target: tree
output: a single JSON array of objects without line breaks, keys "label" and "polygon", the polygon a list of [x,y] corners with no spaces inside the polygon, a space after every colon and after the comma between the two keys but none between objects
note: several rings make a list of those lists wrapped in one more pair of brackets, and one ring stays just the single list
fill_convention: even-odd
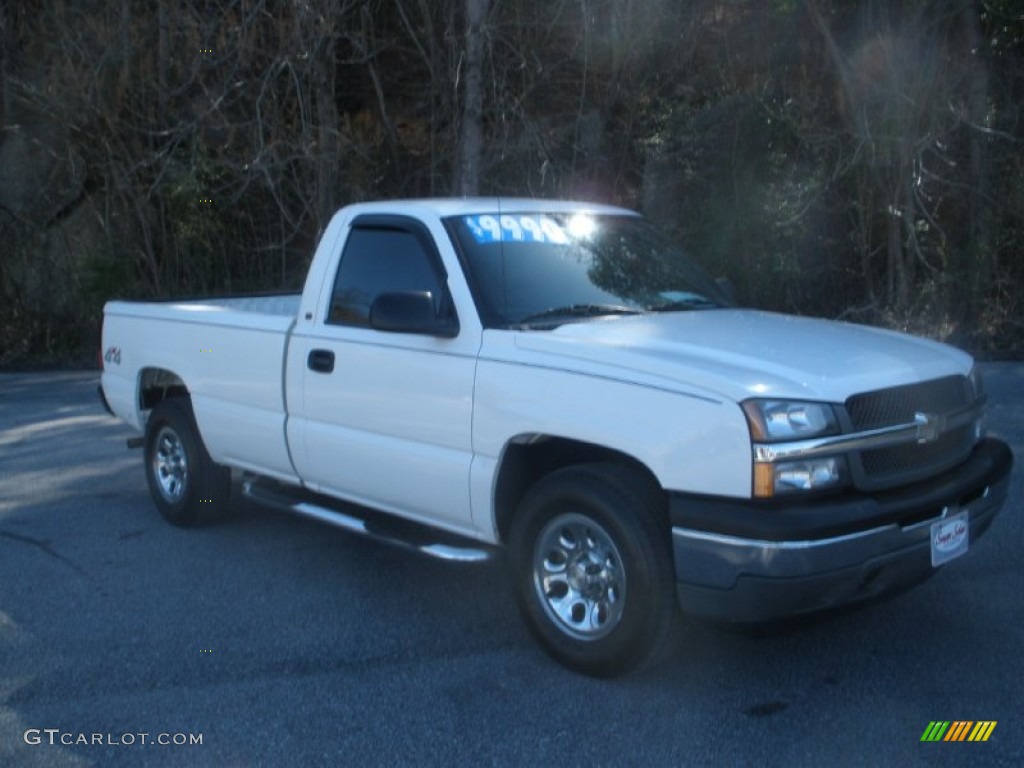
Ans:
[{"label": "tree", "polygon": [[483,109],[483,72],[487,38],[486,21],[489,9],[489,0],[465,0],[464,66],[460,74],[463,84],[463,100],[461,113],[456,176],[453,187],[458,194],[470,196],[479,194],[484,137],[482,125]]},{"label": "tree", "polygon": [[7,336],[26,339],[21,349],[54,349],[95,323],[104,298],[296,287],[313,246],[335,208],[351,200],[456,193],[582,197],[640,207],[671,229],[711,271],[732,276],[745,300],[761,307],[844,317],[917,330],[975,347],[1023,347],[1024,153],[1020,152],[1024,91],[1024,19],[1017,0],[691,0],[436,0],[314,0],[283,4],[260,0],[159,0],[149,12],[129,0],[13,0],[0,6],[0,321]]}]

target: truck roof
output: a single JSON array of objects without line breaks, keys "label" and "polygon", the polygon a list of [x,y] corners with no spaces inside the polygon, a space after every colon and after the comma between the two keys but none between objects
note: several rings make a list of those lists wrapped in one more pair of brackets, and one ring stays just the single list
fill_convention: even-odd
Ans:
[{"label": "truck roof", "polygon": [[634,211],[620,207],[591,202],[526,198],[484,197],[466,197],[462,198],[419,198],[400,200],[386,200],[354,204],[346,207],[353,213],[394,213],[399,210],[431,214],[441,217],[478,213],[579,213],[583,212],[622,215],[639,215]]}]

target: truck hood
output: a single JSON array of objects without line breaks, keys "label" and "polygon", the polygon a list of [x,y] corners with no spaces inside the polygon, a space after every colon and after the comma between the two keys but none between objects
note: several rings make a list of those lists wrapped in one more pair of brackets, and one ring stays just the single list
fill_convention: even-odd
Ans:
[{"label": "truck hood", "polygon": [[971,357],[949,346],[900,333],[839,322],[739,309],[725,309],[638,315],[564,324],[551,331],[525,331],[515,333],[516,357],[527,356],[526,362],[633,381],[717,399],[724,398],[739,402],[750,397],[780,397],[841,402],[853,394],[955,374],[967,375],[972,363]]}]

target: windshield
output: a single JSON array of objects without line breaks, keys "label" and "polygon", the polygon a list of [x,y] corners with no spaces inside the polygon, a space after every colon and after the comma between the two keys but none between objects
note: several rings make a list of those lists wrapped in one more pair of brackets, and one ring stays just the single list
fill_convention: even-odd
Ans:
[{"label": "windshield", "polygon": [[445,223],[462,254],[486,326],[550,326],[590,317],[714,308],[730,305],[719,287],[685,256],[679,248],[640,217],[624,215],[486,213],[448,218]]}]

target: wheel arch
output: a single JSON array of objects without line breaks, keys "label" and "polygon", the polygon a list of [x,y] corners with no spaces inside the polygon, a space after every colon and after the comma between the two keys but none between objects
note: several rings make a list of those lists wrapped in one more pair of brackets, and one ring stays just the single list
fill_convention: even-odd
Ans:
[{"label": "wheel arch", "polygon": [[530,488],[539,480],[557,470],[574,465],[592,463],[610,463],[631,468],[647,480],[661,492],[662,487],[656,476],[648,466],[634,456],[608,447],[571,438],[537,433],[514,436],[506,445],[496,474],[493,503],[495,529],[500,542],[507,542],[512,521],[519,503]]},{"label": "wheel arch", "polygon": [[137,396],[137,407],[141,416],[140,423],[145,424],[147,419],[145,415],[162,401],[172,397],[190,397],[190,392],[184,380],[175,372],[159,367],[145,367],[140,370],[138,379]]}]

